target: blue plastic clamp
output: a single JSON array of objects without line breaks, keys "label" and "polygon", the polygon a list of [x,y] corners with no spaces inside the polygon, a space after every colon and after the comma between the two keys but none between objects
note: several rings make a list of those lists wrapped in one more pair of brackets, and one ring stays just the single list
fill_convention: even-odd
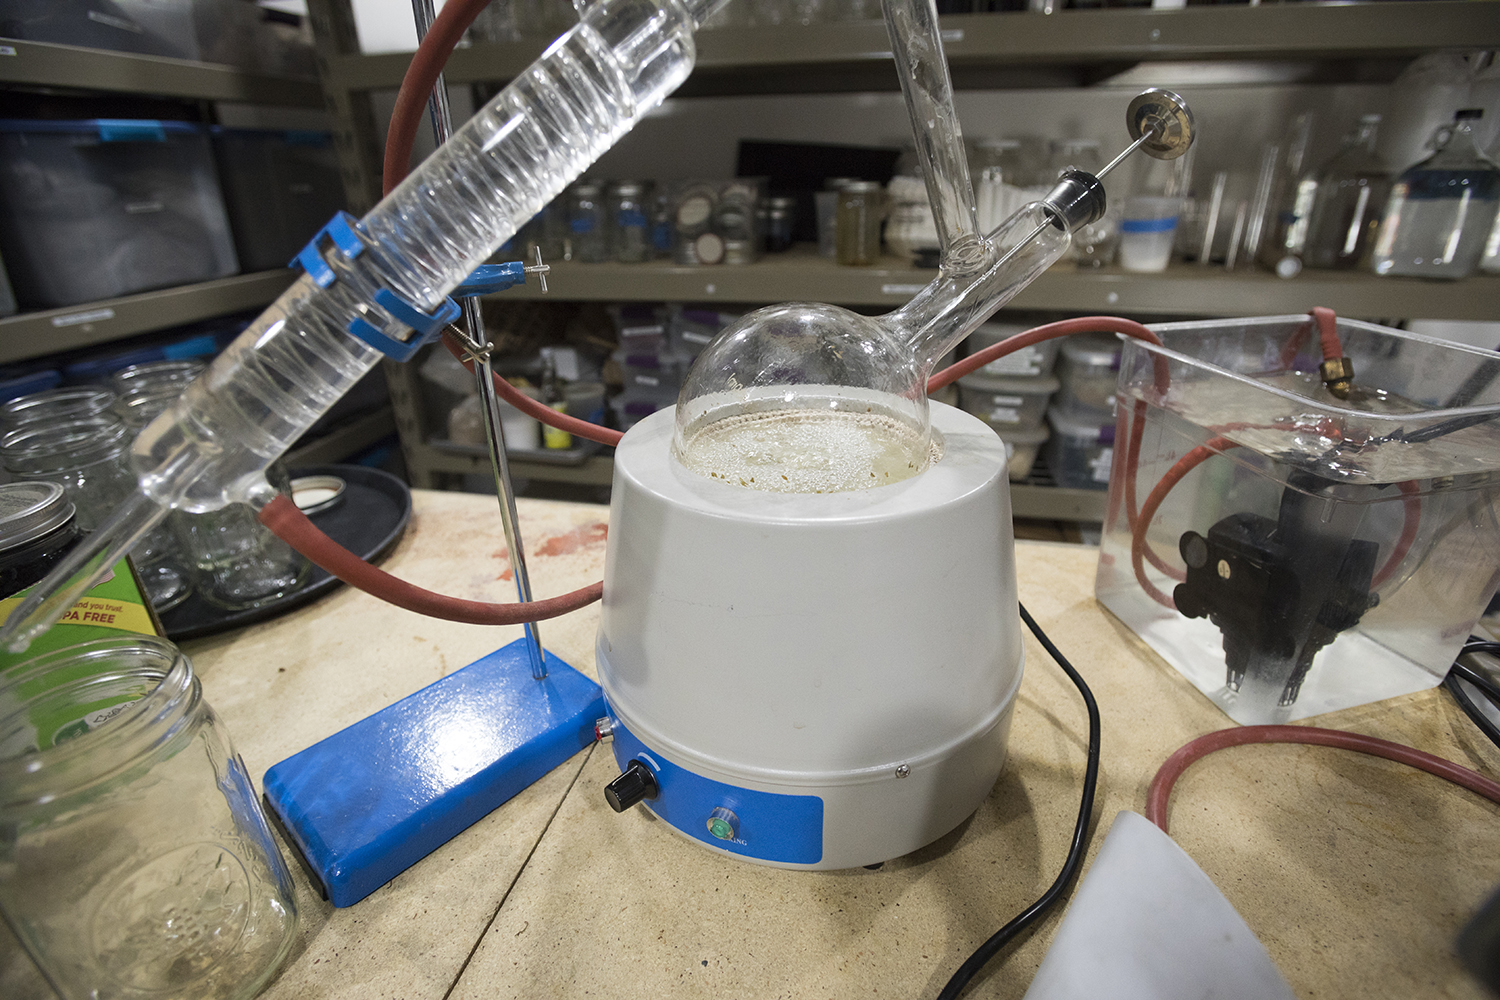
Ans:
[{"label": "blue plastic clamp", "polygon": [[526,283],[525,264],[519,260],[496,265],[482,265],[454,289],[453,295],[460,298],[477,296],[505,290]]},{"label": "blue plastic clamp", "polygon": [[291,262],[288,267],[302,267],[321,288],[329,288],[336,280],[336,274],[323,258],[319,245],[326,235],[346,259],[353,260],[365,249],[354,228],[358,221],[347,212],[339,211],[326,225],[319,230]]},{"label": "blue plastic clamp", "polygon": [[445,298],[433,314],[425,313],[387,289],[381,289],[375,293],[375,302],[396,319],[414,330],[416,334],[406,342],[399,341],[384,334],[363,318],[357,317],[350,322],[348,332],[393,359],[402,362],[409,360],[419,348],[437,336],[446,325],[458,317],[461,309],[451,298]]}]

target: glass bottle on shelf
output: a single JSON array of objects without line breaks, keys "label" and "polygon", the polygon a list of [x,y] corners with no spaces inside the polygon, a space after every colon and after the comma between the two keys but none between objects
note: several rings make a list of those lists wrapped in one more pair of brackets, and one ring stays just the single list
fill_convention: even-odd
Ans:
[{"label": "glass bottle on shelf", "polygon": [[1303,261],[1308,267],[1344,269],[1354,268],[1363,262],[1374,240],[1389,192],[1390,172],[1375,151],[1381,115],[1372,114],[1361,117],[1356,131],[1346,138],[1343,148],[1320,168],[1316,177],[1316,191]]},{"label": "glass bottle on shelf", "polygon": [[591,181],[581,181],[573,186],[570,199],[568,216],[571,247],[571,259],[588,263],[598,263],[607,260],[606,213],[601,184]]},{"label": "glass bottle on shelf", "polygon": [[1306,157],[1313,130],[1314,118],[1312,112],[1304,112],[1295,117],[1281,146],[1279,164],[1271,181],[1267,216],[1264,220],[1258,256],[1261,264],[1285,279],[1294,277],[1301,272],[1311,212],[1316,194],[1316,178],[1306,167]]},{"label": "glass bottle on shelf", "polygon": [[1481,109],[1460,110],[1451,124],[1440,127],[1434,135],[1432,155],[1403,172],[1392,187],[1374,251],[1373,267],[1377,274],[1459,279],[1471,273],[1479,262],[1500,205],[1500,166],[1479,151],[1473,137],[1474,127],[1482,115]]},{"label": "glass bottle on shelf", "polygon": [[611,192],[609,213],[611,222],[610,242],[614,260],[630,263],[647,261],[651,255],[646,185],[638,181],[621,180],[614,185]]}]

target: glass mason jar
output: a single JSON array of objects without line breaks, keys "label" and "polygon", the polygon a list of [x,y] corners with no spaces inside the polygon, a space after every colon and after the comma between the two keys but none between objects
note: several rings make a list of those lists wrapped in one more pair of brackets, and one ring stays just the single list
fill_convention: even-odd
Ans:
[{"label": "glass mason jar", "polygon": [[[0,437],[0,463],[19,479],[53,482],[62,486],[76,509],[79,529],[92,532],[138,487],[128,461],[128,448],[134,432],[112,413],[103,414],[61,423],[30,423]],[[160,524],[138,542],[130,554],[154,608],[163,612],[183,602],[192,590],[183,555],[172,532]],[[106,393],[112,402],[115,394]]]},{"label": "glass mason jar", "polygon": [[0,598],[9,597],[37,583],[74,547],[81,537],[76,521],[75,508],[60,485],[48,482],[19,482],[0,485]]},{"label": "glass mason jar", "polygon": [[115,393],[109,389],[96,386],[72,386],[19,396],[0,405],[0,424],[7,428],[15,428],[38,423],[52,423],[94,417],[108,412],[115,400]]},{"label": "glass mason jar", "polygon": [[124,458],[130,442],[125,424],[107,410],[115,395],[107,392],[106,410],[84,418],[59,422],[48,420],[30,422],[0,437],[0,458],[6,469],[19,479],[55,482],[64,487],[76,508],[80,528],[88,532],[96,528],[137,486]]},{"label": "glass mason jar", "polygon": [[129,366],[112,374],[110,378],[111,386],[117,394],[123,396],[144,386],[184,385],[198,376],[207,367],[203,361],[195,359],[179,359],[146,363]]},{"label": "glass mason jar", "polygon": [[[242,503],[204,514],[173,511],[157,531],[164,535],[172,550],[175,561],[203,599],[224,610],[235,612],[256,608],[294,592],[305,583],[311,567],[307,560],[260,524],[253,511]],[[160,379],[143,381],[120,396],[114,407],[135,433],[169,406],[181,393],[183,383]],[[267,477],[283,492],[290,491],[290,479],[283,464],[278,461],[268,468]],[[150,573],[141,570],[150,591]]]},{"label": "glass mason jar", "polygon": [[0,688],[0,877],[0,910],[46,978],[64,1000],[189,997],[249,998],[263,986],[290,950],[296,923],[293,887],[242,761],[235,755],[223,726],[206,702],[188,659],[170,643],[154,637],[134,636],[83,643],[23,662],[6,675]]},{"label": "glass mason jar", "polygon": [[[215,511],[172,518],[170,522],[192,562],[195,588],[203,599],[232,613],[257,608],[295,592],[303,586],[312,568],[307,560],[260,523],[254,510],[241,502]],[[279,460],[267,468],[267,479],[281,493],[290,493],[290,477]]]}]

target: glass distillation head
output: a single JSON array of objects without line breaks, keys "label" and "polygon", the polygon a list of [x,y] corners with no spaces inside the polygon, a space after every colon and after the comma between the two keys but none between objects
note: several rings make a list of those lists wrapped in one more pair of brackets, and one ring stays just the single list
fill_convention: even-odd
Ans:
[{"label": "glass distillation head", "polygon": [[974,200],[944,64],[940,80],[931,71],[902,73],[903,88],[914,123],[938,122],[939,128],[918,127],[919,149],[942,245],[938,276],[904,307],[875,318],[821,303],[787,303],[754,311],[727,329],[694,363],[678,399],[672,453],[688,470],[735,485],[781,493],[841,492],[891,484],[918,474],[941,454],[929,421],[926,381],[940,358],[1067,251],[1073,233],[1103,216],[1106,205],[1101,178],[1138,148],[1161,160],[1186,153],[1195,135],[1192,114],[1178,95],[1150,88],[1132,101],[1126,116],[1133,143],[1096,175],[1067,168],[1046,198],[1026,206],[987,235],[977,232]]}]

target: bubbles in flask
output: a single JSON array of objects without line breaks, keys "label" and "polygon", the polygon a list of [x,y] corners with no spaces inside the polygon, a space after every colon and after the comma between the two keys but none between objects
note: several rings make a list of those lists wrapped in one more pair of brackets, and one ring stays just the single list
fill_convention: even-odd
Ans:
[{"label": "bubbles in flask", "polygon": [[782,409],[741,414],[713,421],[690,436],[682,453],[683,464],[696,473],[737,486],[783,493],[829,493],[866,489],[893,484],[917,475],[937,457],[913,428],[885,414],[836,410]]}]

